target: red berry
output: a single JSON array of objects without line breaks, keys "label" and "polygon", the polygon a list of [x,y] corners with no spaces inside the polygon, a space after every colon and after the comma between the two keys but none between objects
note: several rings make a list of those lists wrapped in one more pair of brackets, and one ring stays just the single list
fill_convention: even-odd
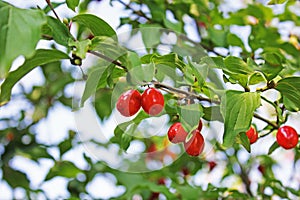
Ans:
[{"label": "red berry", "polygon": [[263,165],[259,165],[258,168],[259,171],[263,174],[265,174],[265,167]]},{"label": "red berry", "polygon": [[277,143],[282,147],[286,149],[290,149],[295,147],[298,143],[299,137],[295,129],[290,126],[283,126],[279,128],[276,137]]},{"label": "red berry", "polygon": [[177,143],[184,142],[188,134],[184,129],[181,124],[180,122],[177,122],[175,123],[169,128],[168,133],[168,139],[173,143]]},{"label": "red berry", "polygon": [[163,110],[164,106],[164,98],[161,92],[158,90],[154,88],[147,88],[142,95],[142,107],[147,114],[152,115],[152,116],[157,115]]},{"label": "red berry", "polygon": [[121,95],[118,100],[117,103],[116,107],[119,112],[124,116],[128,117],[133,115],[137,113],[139,110],[141,106],[141,94],[136,90],[128,90]]},{"label": "red berry", "polygon": [[157,151],[156,144],[155,143],[151,143],[148,149],[147,150],[148,154],[149,153]]},{"label": "red berry", "polygon": [[190,173],[189,169],[187,167],[183,167],[181,170],[183,174],[184,177],[188,176]]},{"label": "red berry", "polygon": [[201,119],[199,121],[198,128],[197,128],[200,132],[202,129],[203,125]]},{"label": "red berry", "polygon": [[14,140],[15,137],[13,132],[9,132],[8,134],[7,132],[6,138],[9,142],[10,141]]},{"label": "red berry", "polygon": [[[157,192],[152,192],[150,198],[149,196],[149,200],[155,200],[159,199],[159,194],[161,193]],[[157,182],[158,185],[165,185],[165,179],[164,178],[160,178]]]},{"label": "red berry", "polygon": [[216,167],[217,163],[213,161],[209,161],[208,163],[209,167],[209,171],[211,171]]},{"label": "red berry", "polygon": [[185,151],[190,155],[193,156],[197,156],[202,153],[202,152],[204,148],[204,139],[202,135],[198,129],[197,129],[192,132],[192,136],[188,142],[185,141],[184,144]]},{"label": "red berry", "polygon": [[162,178],[158,179],[157,183],[159,184],[157,185],[165,185],[166,183],[165,178]]},{"label": "red berry", "polygon": [[258,134],[254,127],[252,125],[250,128],[246,133],[247,136],[250,142],[250,144],[251,144],[255,143],[258,139]]}]

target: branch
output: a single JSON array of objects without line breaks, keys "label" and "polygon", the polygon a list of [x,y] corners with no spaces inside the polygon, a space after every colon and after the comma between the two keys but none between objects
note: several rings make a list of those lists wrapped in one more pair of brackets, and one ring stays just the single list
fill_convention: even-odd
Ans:
[{"label": "branch", "polygon": [[240,176],[241,176],[242,181],[244,184],[246,188],[247,193],[252,197],[253,197],[253,194],[250,187],[251,182],[249,178],[248,174],[241,163],[240,162],[236,156],[236,158],[237,162],[241,170]]},{"label": "branch", "polygon": [[[204,97],[201,96],[194,93],[183,90],[176,88],[170,86],[156,81],[152,81],[152,83],[155,87],[159,88],[163,88],[168,90],[166,91],[170,93],[182,94],[188,97],[197,99],[200,101],[205,101],[211,103],[220,104],[220,101],[211,99]],[[271,126],[276,129],[280,128],[279,127],[278,125],[268,120],[256,113],[254,113],[254,117],[263,121]]]},{"label": "branch", "polygon": [[130,6],[130,5],[125,3],[121,0],[117,0],[117,2],[121,3],[123,5],[128,9],[130,10],[135,14],[146,19],[146,20],[150,22],[155,22],[150,18],[145,14],[145,13],[141,11],[137,11]]},{"label": "branch", "polygon": [[[130,5],[125,3],[121,0],[117,0],[117,2],[121,3],[123,5],[128,9],[130,10],[135,14],[146,19],[149,23],[154,24],[160,24],[162,27],[167,28],[162,22],[156,21],[151,18],[150,18],[143,12],[141,10],[137,11],[130,6]],[[218,56],[223,56],[214,50],[213,47],[210,47],[195,41],[194,41],[186,36],[182,34],[179,37],[184,40],[189,42],[195,45],[196,46],[200,46],[206,50],[212,52]]]},{"label": "branch", "polygon": [[51,9],[58,20],[61,21],[54,8],[50,1],[51,0],[46,0],[46,2],[50,8]]},{"label": "branch", "polygon": [[254,117],[261,120],[262,121],[263,121],[268,124],[272,126],[273,128],[277,129],[280,127],[278,125],[264,118],[256,113],[254,113]]},{"label": "branch", "polygon": [[103,59],[116,65],[117,66],[122,67],[120,68],[124,69],[125,72],[128,72],[128,70],[126,66],[122,65],[123,64],[118,61],[113,59],[112,59],[109,57],[105,56],[105,55],[98,52],[93,51],[89,50],[88,53],[89,53]]},{"label": "branch", "polygon": [[205,102],[220,104],[220,101],[211,99],[204,97],[201,96],[191,92],[183,90],[176,88],[170,86],[156,81],[152,81],[151,83],[157,88],[162,88],[167,89],[167,92],[171,93],[182,94],[190,98],[198,99],[200,101],[207,101]]}]

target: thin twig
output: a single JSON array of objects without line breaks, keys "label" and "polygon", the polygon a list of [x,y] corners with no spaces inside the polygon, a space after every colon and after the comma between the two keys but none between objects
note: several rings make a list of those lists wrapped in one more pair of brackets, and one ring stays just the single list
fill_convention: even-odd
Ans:
[{"label": "thin twig", "polygon": [[[125,3],[121,0],[117,0],[117,2],[121,3],[123,5],[128,9],[132,11],[132,12],[140,17],[142,17],[146,19],[149,23],[154,24],[159,24],[163,27],[167,28],[162,22],[156,21],[151,18],[150,18],[143,12],[141,10],[137,11],[130,6],[130,5]],[[181,39],[191,43],[196,46],[200,46],[206,50],[215,54],[218,56],[224,56],[214,50],[213,48],[200,43],[193,40],[182,34],[178,36],[181,38]]]},{"label": "thin twig", "polygon": [[240,162],[236,156],[236,158],[237,162],[241,170],[240,176],[246,188],[247,193],[252,197],[253,197],[253,194],[250,187],[251,182],[249,178],[249,176],[247,172],[243,166]]},{"label": "thin twig", "polygon": [[124,69],[125,72],[128,72],[128,70],[126,66],[122,65],[123,64],[118,61],[113,59],[112,59],[109,57],[105,56],[105,55],[98,52],[92,51],[88,51],[89,53],[94,55],[105,60],[114,64],[117,66],[122,67],[120,68]]},{"label": "thin twig", "polygon": [[262,121],[263,121],[268,124],[275,128],[276,129],[280,128],[279,127],[278,125],[264,118],[256,113],[254,113],[254,117],[261,120]]},{"label": "thin twig", "polygon": [[151,82],[155,87],[160,88],[164,88],[168,90],[169,92],[174,93],[184,94],[186,96],[190,98],[198,99],[200,101],[204,101],[217,104],[220,104],[220,101],[211,99],[204,97],[203,97],[192,92],[187,91],[176,88],[170,86],[156,81],[153,81]]},{"label": "thin twig", "polygon": [[50,8],[51,9],[58,20],[61,21],[54,8],[50,1],[51,0],[46,0],[47,3]]},{"label": "thin twig", "polygon": [[135,14],[146,19],[147,21],[152,22],[153,22],[153,20],[147,16],[144,12],[140,11],[138,11],[134,9],[128,4],[124,3],[122,0],[116,0],[128,9],[130,10]]},{"label": "thin twig", "polygon": [[[168,90],[167,92],[173,93],[177,93],[186,95],[188,97],[192,98],[197,99],[200,101],[205,101],[211,103],[220,104],[220,102],[219,100],[215,100],[204,97],[201,96],[194,93],[183,90],[176,88],[170,86],[156,81],[152,81],[152,83],[155,87],[160,88],[164,88]],[[268,120],[256,113],[254,113],[254,117],[263,121],[271,126],[276,129],[280,128],[279,127],[278,125]]]}]

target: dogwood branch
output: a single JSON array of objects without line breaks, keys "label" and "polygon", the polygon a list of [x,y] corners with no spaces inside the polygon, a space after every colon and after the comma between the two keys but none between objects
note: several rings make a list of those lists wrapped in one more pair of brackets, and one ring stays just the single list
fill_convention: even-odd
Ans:
[{"label": "dogwood branch", "polygon": [[103,59],[116,65],[117,66],[122,67],[120,68],[124,69],[124,71],[128,72],[128,70],[126,66],[122,65],[123,64],[118,61],[113,59],[112,59],[101,53],[94,51],[90,51],[92,50],[88,51],[88,53],[89,53]]},{"label": "dogwood branch", "polygon": [[167,90],[167,92],[171,93],[182,94],[189,98],[198,99],[200,101],[207,101],[205,102],[220,104],[220,101],[211,99],[209,98],[204,97],[200,95],[196,94],[195,93],[180,89],[176,88],[173,87],[157,81],[152,81],[151,83],[157,88],[162,88]]},{"label": "dogwood branch", "polygon": [[[159,24],[163,27],[167,28],[164,23],[157,21],[154,20],[146,15],[143,11],[139,10],[136,10],[129,5],[131,4],[127,4],[125,3],[121,0],[117,0],[117,2],[118,2],[124,6],[128,9],[132,11],[132,12],[140,17],[141,17],[147,20],[149,22],[147,23],[155,24]],[[182,34],[178,36],[180,37],[179,38],[192,44],[196,46],[200,46],[204,49],[209,52],[211,52],[217,55],[218,56],[222,56],[221,54],[215,51],[213,47],[208,46],[195,41],[186,36]]]},{"label": "dogwood branch", "polygon": [[46,2],[56,17],[59,21],[61,21],[53,6],[54,5],[52,5],[50,0],[46,0]]}]

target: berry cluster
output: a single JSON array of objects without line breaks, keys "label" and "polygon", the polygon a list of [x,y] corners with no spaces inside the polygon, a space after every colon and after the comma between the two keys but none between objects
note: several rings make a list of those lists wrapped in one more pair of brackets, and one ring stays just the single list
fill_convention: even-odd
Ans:
[{"label": "berry cluster", "polygon": [[116,105],[117,110],[123,115],[123,116],[128,117],[132,116],[137,113],[140,109],[142,107],[145,112],[150,115],[153,116],[157,115],[162,112],[162,111],[164,107],[164,98],[161,92],[155,88],[148,88],[143,92],[142,96],[137,90],[129,90],[123,93],[119,98]]},{"label": "berry cluster", "polygon": [[197,156],[201,154],[204,148],[205,142],[204,144],[204,139],[201,133],[202,127],[202,122],[200,119],[197,129],[193,130],[191,134],[191,138],[187,141],[187,139],[188,133],[185,131],[180,122],[175,123],[169,128],[168,133],[168,139],[173,143],[179,143],[183,142],[186,153],[190,155],[191,156]]},{"label": "berry cluster", "polygon": [[[132,116],[140,110],[141,106],[145,112],[151,116],[155,116],[161,113],[164,107],[164,97],[158,89],[154,88],[147,88],[141,95],[138,90],[129,90],[123,93],[119,98],[116,105],[117,110],[124,116],[128,117]],[[180,122],[176,122],[169,128],[168,133],[168,139],[173,143],[184,143],[185,152],[192,156],[197,156],[201,154],[204,148],[204,139],[201,133],[202,128],[202,124],[201,119],[197,128],[191,132],[191,137],[187,139],[189,134],[185,131]],[[299,138],[297,131],[293,127],[285,125],[279,128],[276,135],[276,139],[278,144],[285,149],[290,149],[294,148],[298,144]],[[246,133],[250,143],[251,144],[255,143],[258,139],[258,133],[252,125]]]},{"label": "berry cluster", "polygon": [[[295,147],[298,143],[299,137],[297,132],[293,127],[285,125],[279,128],[276,135],[276,140],[279,145],[285,149],[291,149]],[[246,133],[250,143],[251,144],[255,143],[258,139],[258,134],[254,127],[252,125],[249,130]]]}]

